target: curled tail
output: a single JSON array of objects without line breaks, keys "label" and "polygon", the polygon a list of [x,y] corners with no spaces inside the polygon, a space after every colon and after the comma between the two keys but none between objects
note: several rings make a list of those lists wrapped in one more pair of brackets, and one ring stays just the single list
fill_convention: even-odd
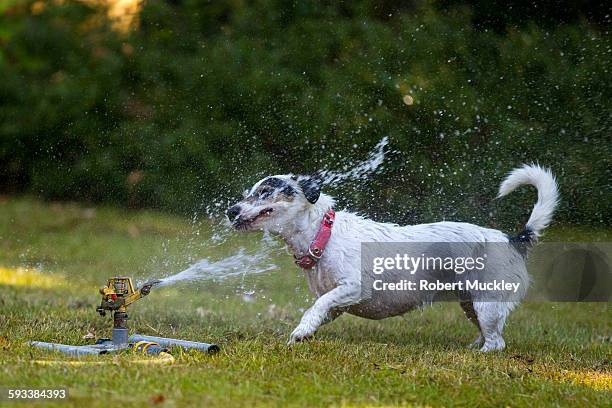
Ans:
[{"label": "curled tail", "polygon": [[536,187],[538,194],[538,199],[526,224],[524,231],[519,234],[515,239],[519,241],[533,241],[539,236],[541,231],[548,226],[552,219],[552,216],[558,203],[558,190],[556,180],[549,168],[543,168],[536,164],[529,165],[525,164],[522,167],[512,170],[501,184],[499,189],[498,198],[505,196],[520,186],[528,184]]}]

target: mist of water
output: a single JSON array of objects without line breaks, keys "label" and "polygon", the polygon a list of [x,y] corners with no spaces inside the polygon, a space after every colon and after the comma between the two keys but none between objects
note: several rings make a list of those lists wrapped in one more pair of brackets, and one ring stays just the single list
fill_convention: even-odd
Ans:
[{"label": "mist of water", "polygon": [[[182,271],[167,277],[161,278],[161,287],[189,281],[222,280],[247,274],[257,274],[279,269],[272,261],[273,250],[278,249],[269,235],[265,234],[256,251],[249,253],[242,247],[234,254],[218,260],[214,261],[207,258],[198,260]],[[381,169],[385,159],[386,149],[389,142],[388,138],[384,136],[369,153],[365,160],[352,164],[347,164],[343,170],[324,170],[320,172],[324,185],[335,186],[347,181],[364,180]],[[230,228],[226,222],[218,222],[210,239],[217,245],[226,241],[232,232]]]},{"label": "mist of water", "polygon": [[385,135],[369,153],[367,158],[360,162],[350,165],[342,171],[325,170],[320,173],[323,180],[324,185],[336,186],[346,181],[353,180],[364,180],[377,171],[380,170],[385,158],[386,148],[390,140]]},{"label": "mist of water", "polygon": [[240,248],[237,253],[217,261],[211,261],[208,259],[201,259],[182,271],[166,278],[161,279],[160,286],[170,285],[182,281],[209,280],[221,280],[232,277],[241,276],[248,272],[250,274],[256,274],[278,269],[276,264],[266,261],[265,253],[255,253],[249,254],[245,252],[244,248]]}]

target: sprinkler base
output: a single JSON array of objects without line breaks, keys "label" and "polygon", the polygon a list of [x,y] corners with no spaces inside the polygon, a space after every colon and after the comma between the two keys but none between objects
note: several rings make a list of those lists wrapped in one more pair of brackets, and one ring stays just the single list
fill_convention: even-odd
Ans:
[{"label": "sprinkler base", "polygon": [[33,341],[29,344],[36,347],[54,351],[58,351],[72,356],[89,355],[101,355],[120,351],[128,349],[132,349],[138,352],[153,355],[168,351],[167,347],[179,347],[185,349],[195,349],[209,354],[213,354],[219,351],[218,345],[199,342],[195,342],[177,339],[148,336],[135,334],[128,337],[128,342],[122,343],[115,343],[112,339],[104,338],[97,340],[95,344],[79,346],[45,342]]}]

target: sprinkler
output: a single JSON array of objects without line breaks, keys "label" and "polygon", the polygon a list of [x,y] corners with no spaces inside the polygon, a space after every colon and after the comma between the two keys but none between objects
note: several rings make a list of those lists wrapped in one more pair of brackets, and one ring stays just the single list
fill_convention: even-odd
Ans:
[{"label": "sprinkler", "polygon": [[216,353],[219,349],[218,345],[205,343],[151,336],[145,336],[136,334],[129,336],[128,331],[128,319],[127,308],[136,301],[148,295],[153,287],[162,282],[158,280],[147,282],[139,290],[135,290],[130,277],[111,277],[105,286],[99,289],[103,299],[96,310],[101,316],[105,316],[107,312],[111,313],[113,321],[112,338],[102,338],[97,340],[95,344],[79,346],[33,341],[29,344],[38,347],[58,351],[72,355],[83,355],[90,354],[99,355],[122,350],[130,348],[138,352],[150,354],[159,354],[167,351],[167,347],[177,346],[187,349],[195,349],[209,353]]}]

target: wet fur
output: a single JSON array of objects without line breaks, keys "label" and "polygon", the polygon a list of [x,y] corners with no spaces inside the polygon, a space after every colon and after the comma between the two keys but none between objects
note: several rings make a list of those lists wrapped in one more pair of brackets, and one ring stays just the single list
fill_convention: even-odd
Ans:
[{"label": "wet fur", "polygon": [[[304,314],[299,324],[291,334],[289,344],[310,338],[321,325],[330,322],[345,312],[366,318],[379,319],[402,314],[431,301],[426,295],[417,291],[407,291],[399,293],[374,292],[363,287],[360,267],[362,242],[519,242],[531,246],[551,220],[558,198],[556,181],[550,171],[535,165],[526,165],[512,171],[500,186],[499,197],[506,195],[522,184],[530,184],[538,188],[538,199],[524,230],[512,239],[500,231],[460,222],[443,222],[405,226],[377,222],[347,211],[337,211],[332,235],[322,258],[314,269],[305,271],[309,287],[318,299]],[[334,205],[334,198],[320,192],[321,184],[316,178],[290,175],[280,175],[263,178],[247,192],[245,199],[228,209],[228,216],[235,227],[242,230],[267,230],[281,236],[297,257],[306,253],[325,212]],[[472,345],[483,351],[500,350],[506,346],[502,334],[506,318],[519,301],[500,298],[498,302],[482,302],[463,299],[460,303],[468,318],[481,332]],[[517,275],[525,292],[529,279],[524,261],[527,250],[510,252],[507,257],[499,260],[497,266],[486,271],[497,279],[513,276],[516,282]]]}]

